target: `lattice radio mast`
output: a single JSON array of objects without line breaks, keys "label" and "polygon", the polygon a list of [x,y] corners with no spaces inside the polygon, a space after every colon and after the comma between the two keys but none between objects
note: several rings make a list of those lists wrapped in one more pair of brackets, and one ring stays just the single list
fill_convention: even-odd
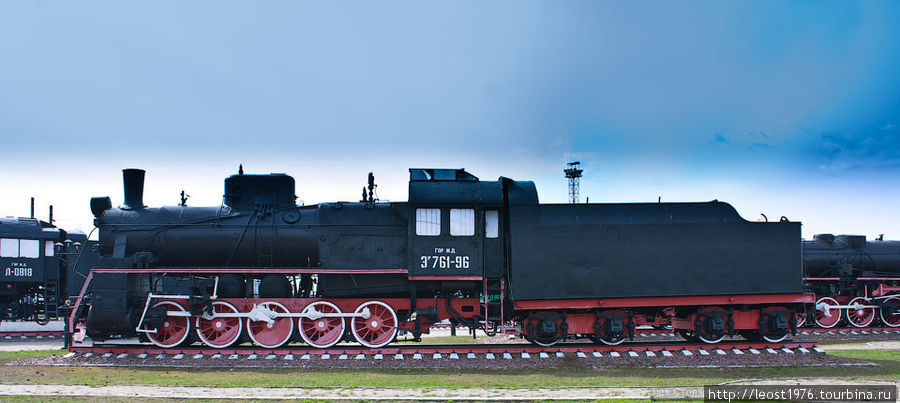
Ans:
[{"label": "lattice radio mast", "polygon": [[564,170],[565,176],[568,180],[569,188],[569,201],[573,204],[579,203],[580,178],[582,175],[583,171],[580,167],[580,162],[577,161],[567,163],[567,168]]}]

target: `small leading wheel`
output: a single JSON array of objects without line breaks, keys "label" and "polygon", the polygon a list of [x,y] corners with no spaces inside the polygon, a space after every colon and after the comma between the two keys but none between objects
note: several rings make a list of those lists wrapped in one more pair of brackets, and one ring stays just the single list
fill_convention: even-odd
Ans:
[{"label": "small leading wheel", "polygon": [[841,305],[834,298],[828,297],[822,297],[816,301],[815,312],[815,323],[822,328],[831,328],[835,326],[840,322],[841,316],[841,308],[832,308]]},{"label": "small leading wheel", "polygon": [[864,297],[856,297],[850,301],[848,305],[851,307],[846,310],[846,316],[851,325],[861,328],[869,326],[874,320],[876,316],[875,307],[864,307],[872,304]]},{"label": "small leading wheel", "polygon": [[353,312],[356,314],[363,314],[366,310],[368,313],[368,318],[358,317],[353,318],[351,322],[351,330],[356,340],[361,344],[370,348],[379,348],[393,341],[397,333],[399,324],[397,316],[393,308],[383,302],[377,301],[370,301],[362,304]]},{"label": "small leading wheel", "polygon": [[198,317],[196,321],[196,331],[200,340],[207,345],[214,348],[224,348],[229,346],[236,342],[239,338],[243,328],[243,323],[240,317],[227,317],[217,316],[217,314],[238,314],[237,308],[228,302],[220,301],[214,301],[211,306],[214,313],[213,318]]},{"label": "small leading wheel", "polygon": [[883,300],[883,307],[880,311],[880,315],[883,322],[886,326],[893,327],[900,327],[900,298],[896,297],[891,297]]},{"label": "small leading wheel", "polygon": [[[272,318],[271,323],[264,321],[254,321],[250,318],[247,318],[247,327],[249,336],[254,343],[265,348],[276,348],[281,346],[288,342],[293,331],[293,319],[287,316]],[[289,313],[288,309],[283,305],[277,302],[263,302],[261,306],[276,313],[286,314]]]},{"label": "small leading wheel", "polygon": [[147,333],[149,340],[154,344],[163,348],[171,348],[177,346],[186,340],[189,334],[190,328],[190,320],[189,316],[171,316],[167,313],[172,311],[186,313],[186,309],[176,302],[170,301],[160,301],[153,305],[152,308],[161,308],[166,309],[167,314],[160,325],[155,329],[150,329],[156,331]]},{"label": "small leading wheel", "polygon": [[[318,348],[327,348],[333,346],[341,340],[345,330],[345,322],[343,317],[327,317],[310,318],[300,317],[298,320],[298,328],[301,338],[311,346]],[[314,317],[318,314],[340,314],[341,312],[337,306],[329,302],[323,301],[317,301],[304,308],[303,313],[312,314]]]}]

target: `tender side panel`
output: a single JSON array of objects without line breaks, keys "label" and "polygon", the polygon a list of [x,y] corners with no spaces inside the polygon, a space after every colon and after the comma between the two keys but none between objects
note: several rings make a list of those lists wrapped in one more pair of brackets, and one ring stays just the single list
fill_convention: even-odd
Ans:
[{"label": "tender side panel", "polygon": [[512,296],[517,299],[544,299],[745,294],[802,292],[800,223],[760,223],[743,221],[727,203],[511,206],[511,261],[510,280]]}]

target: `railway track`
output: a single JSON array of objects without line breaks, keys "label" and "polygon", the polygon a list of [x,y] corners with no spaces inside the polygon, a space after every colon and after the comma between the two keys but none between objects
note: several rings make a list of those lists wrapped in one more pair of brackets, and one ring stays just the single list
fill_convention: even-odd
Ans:
[{"label": "railway track", "polygon": [[96,344],[89,346],[73,346],[69,348],[69,356],[79,355],[87,357],[104,355],[108,358],[113,356],[146,358],[151,357],[180,359],[186,357],[201,358],[207,356],[227,357],[231,359],[255,359],[259,357],[289,359],[346,359],[350,357],[356,359],[393,357],[397,358],[429,356],[436,358],[447,356],[474,358],[478,357],[490,359],[516,356],[523,358],[548,356],[563,357],[570,354],[577,357],[624,356],[661,356],[686,355],[803,354],[822,352],[814,343],[793,341],[776,343],[739,341],[719,343],[715,345],[674,341],[670,342],[635,342],[613,346],[584,343],[567,343],[546,347],[520,343],[510,344],[435,344],[395,345],[377,349],[360,346],[338,346],[326,349],[307,348],[302,346],[270,349],[259,348],[254,346],[220,349],[197,346],[164,349],[149,345]]},{"label": "railway track", "polygon": [[7,341],[15,339],[32,339],[30,338],[39,339],[62,339],[64,332],[62,331],[0,331],[0,340],[5,340]]}]

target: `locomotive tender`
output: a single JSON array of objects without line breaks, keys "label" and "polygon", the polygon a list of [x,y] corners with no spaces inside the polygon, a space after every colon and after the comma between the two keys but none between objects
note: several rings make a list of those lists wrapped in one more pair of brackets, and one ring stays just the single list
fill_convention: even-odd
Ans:
[{"label": "locomotive tender", "polygon": [[380,202],[372,197],[373,177],[361,201],[297,206],[293,178],[284,174],[228,176],[221,207],[145,207],[142,201],[144,170],[125,169],[125,205],[114,209],[108,197],[92,198],[91,207],[99,233],[101,258],[70,319],[69,327],[82,329],[95,340],[138,335],[163,348],[196,341],[220,349],[244,341],[244,333],[254,344],[271,349],[299,339],[313,347],[325,348],[347,339],[374,348],[390,343],[401,329],[418,337],[442,319],[491,332],[514,320],[521,335],[535,344],[550,345],[578,335],[606,344],[617,344],[633,336],[635,326],[669,324],[684,337],[714,343],[732,334],[778,342],[796,330],[798,316],[814,297],[803,290],[800,222],[747,222],[729,204],[718,201],[695,203],[540,204],[534,183],[503,178],[486,182],[461,169],[410,169],[408,202]]}]

